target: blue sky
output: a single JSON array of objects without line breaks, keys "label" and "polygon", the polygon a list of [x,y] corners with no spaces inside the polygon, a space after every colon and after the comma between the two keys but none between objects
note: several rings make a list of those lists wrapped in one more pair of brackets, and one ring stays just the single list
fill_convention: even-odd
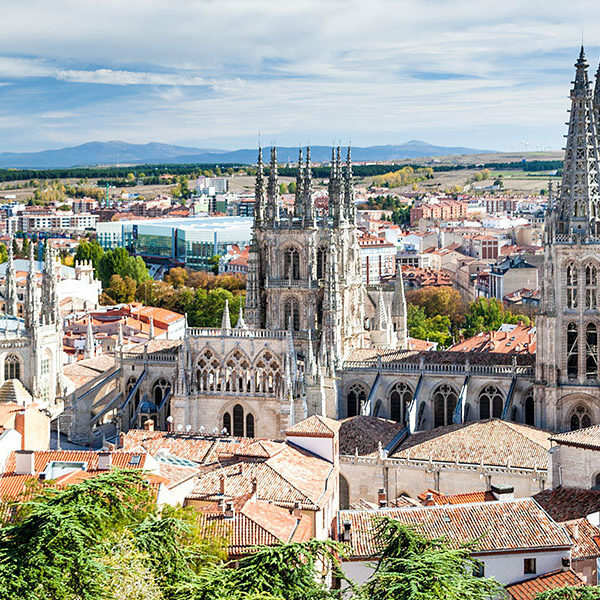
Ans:
[{"label": "blue sky", "polygon": [[502,150],[559,149],[563,143],[569,87],[582,33],[593,75],[600,55],[600,2],[588,0],[370,0],[268,1],[246,0],[0,0],[0,151],[32,151],[100,140],[152,141],[221,149],[256,146],[259,131],[263,142],[283,145],[348,143],[355,145],[392,144],[418,138],[439,145],[458,145]]}]

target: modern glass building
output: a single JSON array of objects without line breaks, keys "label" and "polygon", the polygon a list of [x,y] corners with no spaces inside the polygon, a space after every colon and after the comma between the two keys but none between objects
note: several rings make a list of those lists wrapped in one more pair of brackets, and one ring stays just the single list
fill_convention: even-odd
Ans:
[{"label": "modern glass building", "polygon": [[124,247],[134,254],[142,256],[149,262],[183,262],[187,268],[204,270],[210,268],[209,260],[212,256],[225,254],[229,245],[236,244],[241,246],[249,244],[251,237],[252,217],[199,217],[179,219],[151,219],[98,223],[96,230],[99,243],[106,250],[118,247]]}]

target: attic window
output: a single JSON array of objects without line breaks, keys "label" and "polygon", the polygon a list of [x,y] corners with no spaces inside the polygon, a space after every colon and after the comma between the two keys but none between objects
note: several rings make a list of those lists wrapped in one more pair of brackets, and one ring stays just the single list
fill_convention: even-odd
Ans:
[{"label": "attic window", "polygon": [[141,456],[139,455],[133,455],[130,460],[129,465],[139,465],[141,461]]}]

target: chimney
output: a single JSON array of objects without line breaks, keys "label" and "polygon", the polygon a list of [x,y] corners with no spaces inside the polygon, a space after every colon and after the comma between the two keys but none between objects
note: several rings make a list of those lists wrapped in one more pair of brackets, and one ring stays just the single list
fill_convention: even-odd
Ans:
[{"label": "chimney", "polygon": [[225,476],[221,474],[219,482],[220,484],[220,492],[221,496],[224,496],[225,494]]},{"label": "chimney", "polygon": [[20,475],[34,475],[35,471],[34,466],[34,451],[28,450],[17,450],[15,453],[15,474]]},{"label": "chimney", "polygon": [[112,456],[111,452],[105,451],[99,451],[98,454],[98,470],[104,471],[105,470],[110,470],[112,460]]},{"label": "chimney", "polygon": [[257,478],[255,477],[253,477],[251,482],[252,490],[252,494],[255,500],[256,498],[257,500],[257,489],[258,487],[257,482]]},{"label": "chimney", "polygon": [[26,440],[25,439],[25,430],[26,412],[24,408],[18,411],[15,415],[15,423],[14,428],[21,436],[21,449],[25,449]]},{"label": "chimney", "polygon": [[345,543],[350,543],[351,541],[351,522],[347,520],[343,522],[343,526],[342,541]]},{"label": "chimney", "polygon": [[572,526],[571,535],[572,539],[576,542],[579,538],[579,523],[575,522]]},{"label": "chimney", "polygon": [[300,519],[302,516],[302,512],[300,506],[300,502],[296,501],[294,504],[294,508],[292,512],[292,514],[295,518]]},{"label": "chimney", "polygon": [[224,517],[229,519],[233,519],[235,515],[234,504],[233,506],[233,501],[227,501],[225,505],[225,508]]},{"label": "chimney", "polygon": [[512,501],[514,498],[514,487],[504,484],[496,484],[491,486],[491,491],[495,498],[500,501]]},{"label": "chimney", "polygon": [[150,431],[150,432],[154,431],[154,421],[151,419],[149,419],[144,422],[144,430],[146,431]]},{"label": "chimney", "polygon": [[388,506],[387,493],[385,489],[386,488],[380,488],[378,491],[378,504],[380,508],[384,508]]}]

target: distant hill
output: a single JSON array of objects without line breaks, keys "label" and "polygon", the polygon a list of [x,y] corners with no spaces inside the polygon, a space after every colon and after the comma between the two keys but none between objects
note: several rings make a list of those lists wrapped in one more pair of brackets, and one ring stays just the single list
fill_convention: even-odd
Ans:
[{"label": "distant hill", "polygon": [[[91,142],[77,146],[45,151],[25,153],[0,152],[0,168],[23,168],[36,169],[123,164],[192,163],[251,164],[256,161],[258,151],[254,148],[229,151],[206,148],[197,148],[165,144],[153,142],[141,145],[118,141]],[[362,147],[352,148],[352,156],[354,161],[386,161],[438,156],[478,154],[494,152],[492,151],[472,148],[435,146],[421,141],[413,140],[403,144]],[[312,146],[311,157],[314,162],[327,162],[331,155],[331,148],[327,146]],[[278,147],[278,158],[280,162],[296,162],[298,155],[298,149],[294,147]],[[268,147],[265,157],[268,161]]]}]

